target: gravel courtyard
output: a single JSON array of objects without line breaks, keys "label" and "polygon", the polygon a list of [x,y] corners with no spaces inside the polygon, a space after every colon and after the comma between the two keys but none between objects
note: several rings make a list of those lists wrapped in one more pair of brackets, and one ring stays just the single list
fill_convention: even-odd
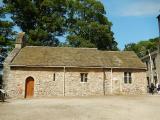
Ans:
[{"label": "gravel courtyard", "polygon": [[0,102],[0,120],[160,120],[160,96],[156,95],[152,96],[151,95],[147,96],[116,96],[94,97],[81,97],[77,98],[73,97],[51,98],[28,99],[8,100],[4,103]]}]

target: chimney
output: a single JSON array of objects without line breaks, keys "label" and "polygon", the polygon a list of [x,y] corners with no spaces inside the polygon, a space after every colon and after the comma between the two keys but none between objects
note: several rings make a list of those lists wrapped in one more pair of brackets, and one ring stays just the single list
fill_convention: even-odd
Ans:
[{"label": "chimney", "polygon": [[20,34],[19,32],[15,42],[15,48],[19,48],[20,49],[24,47],[25,45],[25,32],[20,32]]},{"label": "chimney", "polygon": [[160,13],[157,17],[158,21],[159,33],[159,38],[158,36],[159,39],[157,45],[158,43],[158,51],[160,54]]}]

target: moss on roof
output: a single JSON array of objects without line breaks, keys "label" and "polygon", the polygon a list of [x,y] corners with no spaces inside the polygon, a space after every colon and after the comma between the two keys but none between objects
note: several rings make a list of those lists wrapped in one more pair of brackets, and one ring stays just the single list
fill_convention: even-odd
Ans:
[{"label": "moss on roof", "polygon": [[109,67],[128,68],[145,68],[145,66],[137,56],[134,52],[128,51],[122,51],[124,52],[116,51],[102,51],[95,49],[91,48],[79,48],[59,47],[54,47],[32,46],[29,46],[22,48],[18,55],[17,55],[11,63],[12,66],[41,66],[69,66],[88,67]]}]

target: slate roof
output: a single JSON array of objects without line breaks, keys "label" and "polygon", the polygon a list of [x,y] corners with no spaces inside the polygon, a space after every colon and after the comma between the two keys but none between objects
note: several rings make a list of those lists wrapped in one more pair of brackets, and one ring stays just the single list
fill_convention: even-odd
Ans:
[{"label": "slate roof", "polygon": [[13,60],[10,65],[13,66],[33,66],[44,67],[42,66],[49,67],[63,66],[74,67],[106,67],[111,68],[109,67],[122,68],[134,68],[143,69],[147,68],[145,66],[137,56],[134,52],[130,51],[101,51],[96,49],[90,48],[79,48],[59,47],[53,47],[35,46],[27,46],[23,48],[22,48],[18,54]]}]

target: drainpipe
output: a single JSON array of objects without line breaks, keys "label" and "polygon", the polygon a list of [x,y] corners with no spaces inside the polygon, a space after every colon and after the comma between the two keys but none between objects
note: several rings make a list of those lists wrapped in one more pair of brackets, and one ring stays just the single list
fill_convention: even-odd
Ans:
[{"label": "drainpipe", "polygon": [[64,72],[63,79],[64,77],[63,84],[63,96],[65,96],[65,72],[66,70],[64,65]]},{"label": "drainpipe", "polygon": [[103,80],[103,91],[105,97],[105,81],[106,79],[105,68],[103,68],[103,77],[104,75]]},{"label": "drainpipe", "polygon": [[124,78],[124,77],[119,81],[120,85],[120,93],[122,93],[122,82]]},{"label": "drainpipe", "polygon": [[113,86],[113,72],[111,67],[111,95],[113,92],[112,88]]}]

